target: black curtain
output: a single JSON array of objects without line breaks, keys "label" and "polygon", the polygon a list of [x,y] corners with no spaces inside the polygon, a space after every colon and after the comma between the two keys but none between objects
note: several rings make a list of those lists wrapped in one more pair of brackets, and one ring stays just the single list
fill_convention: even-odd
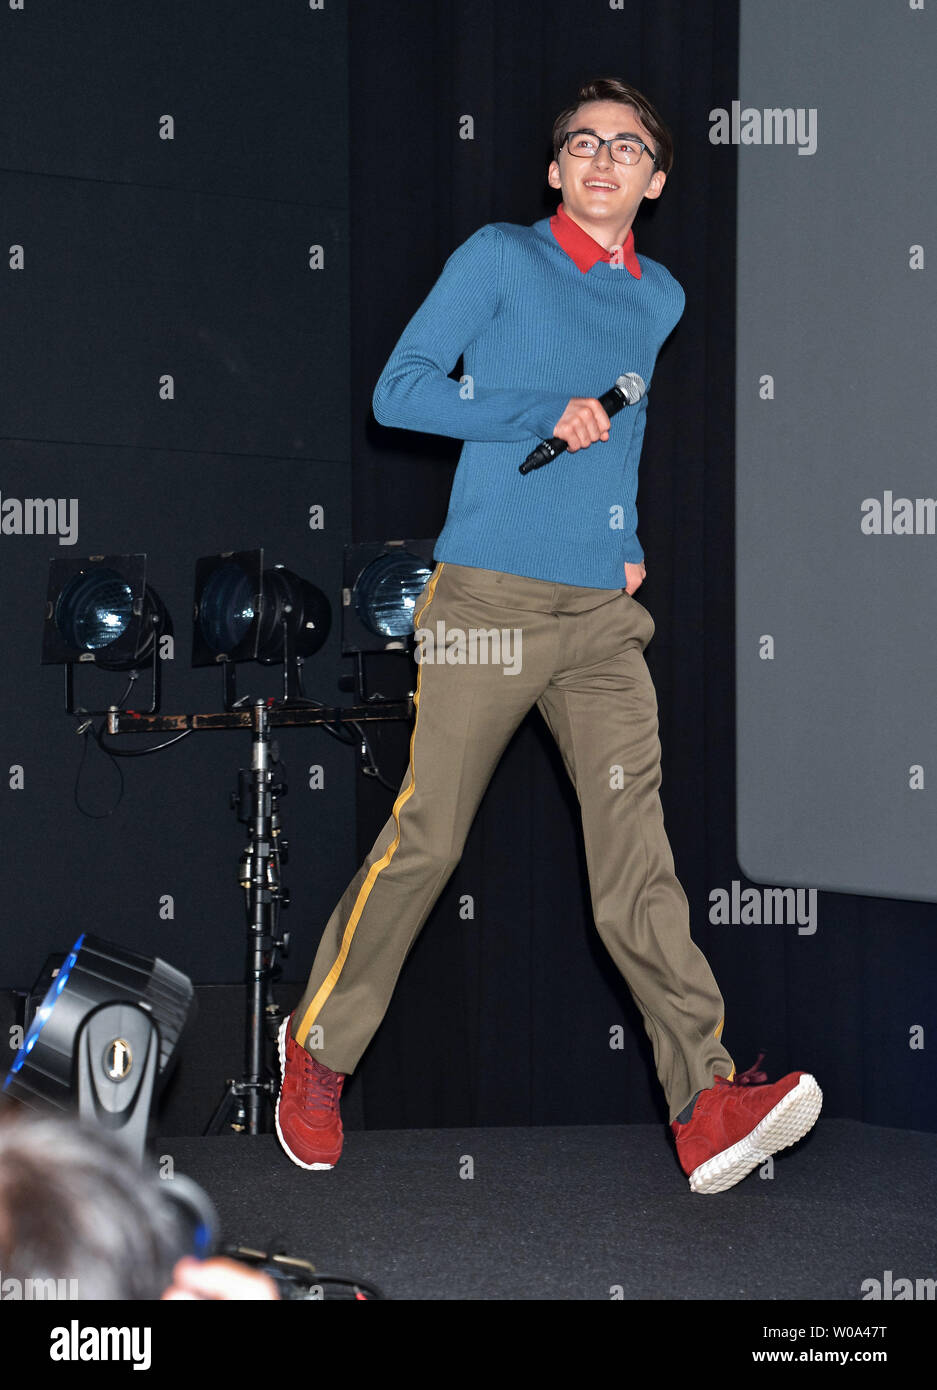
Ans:
[{"label": "black curtain", "polygon": [[[927,1021],[923,979],[935,958],[928,905],[819,894],[820,929],[810,937],[789,926],[711,925],[709,892],[745,878],[736,861],[734,738],[734,493],[735,151],[709,142],[709,111],[738,96],[738,5],[732,0],[665,6],[646,0],[582,8],[547,0],[394,6],[358,0],[350,14],[353,529],[357,541],[439,534],[460,444],[440,437],[383,429],[370,413],[371,390],[397,339],[455,247],[489,220],[530,224],[556,207],[546,181],[553,118],[589,76],[616,75],[647,93],[675,134],[675,164],[660,201],[642,208],[635,225],[636,249],[665,263],[687,290],[687,311],[658,360],[639,478],[638,512],[648,578],[638,595],[658,627],[646,655],[659,698],[665,821],[690,907],[693,936],[709,960],[727,1002],[724,1040],[741,1072],[763,1051],[771,1080],[794,1067],[815,1071],[826,1093],[826,1113],[924,1128],[937,1128],[937,1110],[908,1065],[908,1026]],[[458,866],[410,954],[386,1018],[352,1082],[356,1120],[370,1127],[665,1121],[666,1107],[640,1017],[593,926],[576,798],[537,710],[520,727],[492,780]],[[359,858],[368,850],[395,800],[389,790],[359,778]],[[383,773],[397,786],[406,770],[409,730],[399,726],[376,740]],[[377,685],[400,683],[400,658],[381,658]],[[465,115],[474,121],[474,139],[459,138]],[[624,1045],[609,1045],[620,1024]]]}]

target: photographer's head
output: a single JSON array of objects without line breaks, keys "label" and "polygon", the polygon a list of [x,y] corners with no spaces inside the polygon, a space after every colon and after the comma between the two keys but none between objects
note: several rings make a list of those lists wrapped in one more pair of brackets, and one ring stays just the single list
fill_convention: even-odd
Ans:
[{"label": "photographer's head", "polygon": [[174,1202],[113,1141],[67,1117],[38,1118],[11,1108],[0,1116],[0,1280],[16,1279],[23,1289],[38,1289],[36,1296],[67,1297],[85,1300],[157,1300],[171,1282],[173,1267],[189,1243],[186,1224]]}]

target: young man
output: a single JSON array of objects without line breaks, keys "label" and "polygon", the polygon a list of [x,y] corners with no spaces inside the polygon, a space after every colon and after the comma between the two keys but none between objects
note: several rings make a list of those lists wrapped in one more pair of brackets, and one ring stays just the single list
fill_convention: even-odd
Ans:
[{"label": "young man", "polygon": [[[382,1019],[408,951],[459,859],[476,810],[505,746],[535,702],[556,739],[580,800],[595,924],[642,1014],[668,1104],[679,1158],[695,1192],[718,1192],[738,1182],[769,1154],[798,1140],[815,1122],[822,1098],[814,1077],[796,1071],[773,1085],[751,1085],[721,1043],[724,1003],[708,965],[690,937],[688,907],[663,824],[656,696],[643,655],[656,625],[633,596],[646,575],[634,504],[648,397],[609,418],[598,398],[626,371],[651,382],[656,356],[684,310],[685,292],[662,265],[635,252],[632,223],[642,200],[661,196],[672,161],[671,136],[647,98],[614,78],[588,82],[556,120],[548,183],[563,196],[556,215],[525,226],[497,222],[483,226],[454,252],[390,357],[374,392],[374,412],[382,424],[453,436],[464,441],[432,575],[415,608],[416,632],[501,632],[520,637],[522,660],[510,674],[498,664],[420,660],[409,768],[388,821],[325,928],[304,996],[279,1033],[283,1083],[277,1107],[277,1130],[288,1156],[302,1168],[332,1167],[342,1151],[340,1092]],[[518,466],[541,438],[565,440],[569,452],[538,471],[521,476]],[[461,355],[465,373],[458,382],[449,376]]]}]

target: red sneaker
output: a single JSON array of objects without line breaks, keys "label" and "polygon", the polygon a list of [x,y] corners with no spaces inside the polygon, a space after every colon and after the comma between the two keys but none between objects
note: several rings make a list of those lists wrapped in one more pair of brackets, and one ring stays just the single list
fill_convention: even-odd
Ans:
[{"label": "red sneaker", "polygon": [[281,1023],[278,1035],[279,1054],[282,1082],[276,1108],[276,1128],[282,1147],[292,1162],[305,1169],[331,1169],[339,1159],[343,1145],[343,1131],[339,1106],[345,1075],[333,1071],[310,1056],[291,1036],[292,1015]]},{"label": "red sneaker", "polygon": [[822,1093],[813,1075],[797,1071],[772,1084],[753,1084],[748,1073],[731,1082],[717,1076],[712,1087],[700,1092],[688,1123],[672,1122],[679,1160],[693,1192],[718,1193],[738,1183],[770,1155],[797,1142],[811,1129],[821,1111]]}]

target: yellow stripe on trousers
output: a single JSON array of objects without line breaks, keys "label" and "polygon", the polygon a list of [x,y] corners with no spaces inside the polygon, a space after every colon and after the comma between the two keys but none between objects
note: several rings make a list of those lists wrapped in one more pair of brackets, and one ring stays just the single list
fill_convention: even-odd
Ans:
[{"label": "yellow stripe on trousers", "polygon": [[[372,866],[359,893],[345,929],[339,953],[331,969],[304,1014],[295,1035],[296,1042],[303,1047],[309,1031],[330,995],[340,975],[347,956],[362,912],[379,874],[391,861],[400,842],[400,825],[398,813],[415,790],[415,771],[413,763],[413,749],[418,722],[422,666],[419,662],[416,690],[414,694],[415,719],[411,736],[409,762],[410,784],[397,798],[392,813],[397,825],[396,837],[381,859]],[[441,562],[430,583],[430,589],[426,602],[414,619],[414,628],[416,629],[433,598],[436,586],[444,566]]]},{"label": "yellow stripe on trousers", "polygon": [[[723,1016],[714,1032],[714,1037],[721,1042],[721,1035],[724,1025],[725,1018]],[[733,1063],[732,1068],[727,1078],[724,1078],[728,1081],[732,1081],[735,1076],[736,1070],[734,1062]]]}]

